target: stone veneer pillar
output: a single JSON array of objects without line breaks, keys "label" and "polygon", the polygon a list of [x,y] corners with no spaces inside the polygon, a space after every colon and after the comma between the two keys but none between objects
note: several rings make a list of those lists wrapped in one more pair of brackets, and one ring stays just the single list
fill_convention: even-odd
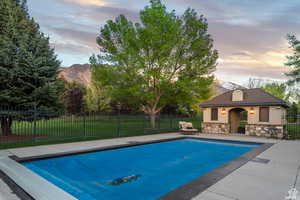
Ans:
[{"label": "stone veneer pillar", "polygon": [[229,134],[230,130],[229,124],[223,123],[204,122],[202,122],[202,133],[223,134]]}]

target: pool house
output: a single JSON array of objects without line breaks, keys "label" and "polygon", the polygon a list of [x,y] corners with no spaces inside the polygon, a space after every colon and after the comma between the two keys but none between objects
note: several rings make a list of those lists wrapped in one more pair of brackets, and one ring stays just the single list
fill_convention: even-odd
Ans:
[{"label": "pool house", "polygon": [[283,138],[285,133],[284,128],[286,112],[289,105],[288,103],[259,88],[253,89],[241,89],[228,91],[200,105],[203,110],[203,114],[202,133],[218,133],[222,134],[237,133],[253,136],[274,137]]}]

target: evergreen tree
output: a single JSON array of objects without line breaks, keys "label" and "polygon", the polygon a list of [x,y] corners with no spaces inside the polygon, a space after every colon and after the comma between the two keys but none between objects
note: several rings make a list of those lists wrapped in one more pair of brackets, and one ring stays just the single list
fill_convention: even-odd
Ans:
[{"label": "evergreen tree", "polygon": [[[44,35],[39,29],[39,25],[29,16],[25,0],[1,0],[0,3],[0,86],[0,105],[8,107],[21,107],[25,109],[36,107],[48,110],[56,110],[59,106],[58,98],[61,85],[57,78],[58,70],[60,63],[57,59],[53,49],[49,46],[49,38]],[[2,112],[1,116],[1,122],[2,134],[7,135],[12,134],[11,129],[12,121],[14,117]]]},{"label": "evergreen tree", "polygon": [[291,78],[289,82],[292,84],[299,84],[300,82],[300,42],[296,37],[295,35],[288,35],[288,39],[290,46],[290,47],[293,51],[293,55],[292,56],[288,56],[288,63],[287,61],[286,65],[292,68],[291,69],[286,75],[290,77]]}]

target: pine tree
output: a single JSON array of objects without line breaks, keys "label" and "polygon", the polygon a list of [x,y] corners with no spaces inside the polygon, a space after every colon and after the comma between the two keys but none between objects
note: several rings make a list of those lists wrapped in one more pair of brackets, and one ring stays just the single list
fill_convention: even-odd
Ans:
[{"label": "pine tree", "polygon": [[[40,30],[39,25],[29,16],[26,4],[26,0],[1,0],[0,3],[0,86],[0,106],[13,107],[21,107],[25,109],[35,106],[42,109],[53,110],[59,108],[59,103],[58,98],[61,85],[57,78],[58,71],[60,64],[54,52],[49,43],[49,38],[44,35]],[[5,136],[12,134],[11,128],[13,116],[2,113],[0,116],[2,132]]]},{"label": "pine tree", "polygon": [[290,67],[291,67],[291,69],[286,75],[290,77],[290,79],[289,83],[292,84],[296,84],[296,85],[300,83],[300,42],[296,37],[295,35],[288,35],[288,37],[287,38],[290,45],[290,47],[293,51],[293,55],[286,57],[288,58],[288,62],[285,64]]}]

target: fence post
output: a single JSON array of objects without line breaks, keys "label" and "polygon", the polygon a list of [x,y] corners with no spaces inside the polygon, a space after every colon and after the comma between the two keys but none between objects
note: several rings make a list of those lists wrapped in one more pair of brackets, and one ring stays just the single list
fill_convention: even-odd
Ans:
[{"label": "fence post", "polygon": [[282,116],[283,120],[282,118],[283,124],[283,132],[287,140],[288,138],[289,140],[288,125],[288,113],[283,114],[283,118]]},{"label": "fence post", "polygon": [[120,114],[122,106],[119,102],[118,102],[116,106],[117,106],[117,112],[118,110],[117,119],[117,137],[120,137],[121,136],[120,129],[121,122],[120,121]]},{"label": "fence post", "polygon": [[84,112],[83,114],[83,127],[84,131],[83,129],[84,138],[86,138],[86,117]]},{"label": "fence post", "polygon": [[117,122],[117,136],[120,137],[121,137],[120,128],[121,123],[120,120],[120,111],[118,108]]},{"label": "fence post", "polygon": [[34,128],[33,132],[34,130],[34,139],[33,141],[35,144],[36,140],[36,122],[37,118],[36,120],[37,115],[36,117],[37,111],[36,101],[34,104],[34,120],[33,118],[34,122],[33,121],[34,125],[33,130]]},{"label": "fence post", "polygon": [[158,130],[160,130],[160,125],[161,119],[161,115],[159,113],[158,118]]},{"label": "fence post", "polygon": [[172,123],[173,117],[172,119],[173,116],[169,114],[170,122],[170,131],[174,131],[172,129]]},{"label": "fence post", "polygon": [[142,115],[143,119],[143,133],[145,136],[146,132],[146,118],[147,120],[146,114],[144,114]]}]

